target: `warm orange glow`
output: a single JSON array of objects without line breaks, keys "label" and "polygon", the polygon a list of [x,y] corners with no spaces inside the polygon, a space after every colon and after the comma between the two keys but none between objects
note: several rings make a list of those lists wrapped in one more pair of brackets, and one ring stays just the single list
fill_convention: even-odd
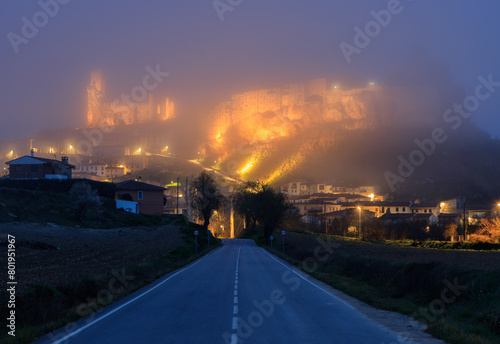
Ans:
[{"label": "warm orange glow", "polygon": [[291,155],[283,161],[277,169],[273,172],[271,174],[265,181],[265,183],[272,183],[292,172],[303,163],[309,153],[312,151],[313,147],[311,143],[307,143],[300,147],[299,151]]},{"label": "warm orange glow", "polygon": [[241,169],[241,173],[244,174],[250,170],[253,166],[254,165],[254,161],[250,160],[252,161],[247,162],[247,164]]},{"label": "warm orange glow", "polygon": [[8,158],[12,158],[14,154],[13,150],[12,150],[5,156]]}]

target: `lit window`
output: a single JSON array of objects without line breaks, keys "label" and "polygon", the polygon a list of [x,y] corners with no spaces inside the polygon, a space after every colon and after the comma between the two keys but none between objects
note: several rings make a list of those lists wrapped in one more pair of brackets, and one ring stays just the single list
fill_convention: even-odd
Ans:
[{"label": "lit window", "polygon": [[138,200],[143,200],[143,191],[138,191]]}]

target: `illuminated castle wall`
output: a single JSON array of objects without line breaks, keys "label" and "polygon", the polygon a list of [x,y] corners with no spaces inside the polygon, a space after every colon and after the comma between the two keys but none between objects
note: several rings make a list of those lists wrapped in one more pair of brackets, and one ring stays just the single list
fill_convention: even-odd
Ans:
[{"label": "illuminated castle wall", "polygon": [[372,87],[344,90],[332,83],[328,82],[326,78],[321,78],[302,83],[289,84],[282,88],[256,90],[233,95],[230,101],[219,104],[213,112],[209,140],[212,147],[222,147],[225,134],[229,129],[238,130],[240,136],[250,141],[257,139],[261,141],[267,141],[290,135],[294,129],[290,124],[307,125],[307,123],[338,122],[344,121],[346,129],[356,129],[372,125],[371,121],[375,119],[373,105],[379,87]]},{"label": "illuminated castle wall", "polygon": [[111,102],[105,101],[105,82],[100,70],[91,72],[91,81],[87,88],[88,103],[87,108],[87,125],[91,127],[119,125],[126,125],[136,123],[143,123],[158,120],[163,121],[174,117],[174,102],[167,97],[161,99],[155,99],[154,95],[150,93],[147,102],[130,102],[118,100]]}]

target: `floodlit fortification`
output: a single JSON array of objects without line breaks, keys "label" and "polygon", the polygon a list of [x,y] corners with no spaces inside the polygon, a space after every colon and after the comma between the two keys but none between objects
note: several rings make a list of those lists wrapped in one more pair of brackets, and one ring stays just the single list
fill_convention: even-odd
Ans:
[{"label": "floodlit fortification", "polygon": [[105,81],[100,70],[91,72],[91,81],[87,88],[88,103],[87,108],[87,126],[92,127],[104,127],[118,125],[125,125],[137,123],[144,123],[154,121],[164,121],[174,117],[174,102],[167,97],[158,99],[151,93],[147,93],[145,88],[141,89],[136,95],[133,91],[130,95],[122,95],[120,98],[110,102],[105,99]]}]

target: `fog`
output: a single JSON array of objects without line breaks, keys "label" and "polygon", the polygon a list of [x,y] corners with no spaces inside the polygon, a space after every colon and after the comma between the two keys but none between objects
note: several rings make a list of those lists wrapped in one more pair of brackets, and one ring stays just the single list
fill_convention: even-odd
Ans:
[{"label": "fog", "polygon": [[[0,112],[1,116],[0,139],[11,139],[32,135],[40,130],[67,126],[78,127],[85,125],[86,88],[92,70],[101,69],[106,79],[107,98],[111,100],[125,94],[141,83],[149,65],[171,74],[152,92],[170,97],[176,104],[176,115],[191,125],[204,118],[214,105],[229,98],[233,93],[319,77],[325,77],[357,83],[378,82],[394,89],[394,97],[407,100],[405,107],[399,107],[398,111],[408,116],[408,125],[430,120],[435,111],[452,106],[454,101],[474,92],[478,77],[492,74],[494,80],[500,80],[499,43],[500,25],[497,16],[500,4],[494,1],[401,1],[397,7],[397,1],[325,1],[274,0],[234,1],[231,7],[224,0],[217,10],[213,1],[135,1],[127,0],[59,2],[44,0],[24,2],[3,2],[0,10],[1,50]],[[499,92],[487,99],[470,119],[491,135],[500,135],[500,120],[496,113],[500,102]],[[386,22],[361,46],[356,44],[356,26],[364,31],[368,23],[375,20],[372,11],[379,13],[394,9],[390,19],[381,17]],[[39,24],[34,33],[25,30],[26,21]],[[356,52],[345,54],[345,43],[355,48]],[[410,96],[405,90],[417,87],[419,92]],[[41,10],[50,14],[45,17],[38,15]]]}]

